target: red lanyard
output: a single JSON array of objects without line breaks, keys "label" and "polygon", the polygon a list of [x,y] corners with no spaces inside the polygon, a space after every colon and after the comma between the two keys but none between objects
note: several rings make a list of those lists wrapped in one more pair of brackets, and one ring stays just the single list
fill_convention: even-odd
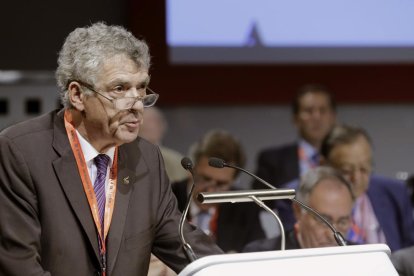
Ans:
[{"label": "red lanyard", "polygon": [[65,126],[71,147],[74,154],[84,190],[92,213],[95,224],[99,237],[100,254],[102,259],[102,268],[103,276],[106,276],[106,246],[105,242],[109,229],[110,223],[111,223],[114,206],[117,182],[117,164],[118,148],[115,149],[113,165],[110,171],[108,190],[106,193],[106,198],[104,220],[104,235],[100,232],[101,227],[96,196],[91,182],[88,169],[76,131],[73,124],[71,111],[66,110],[64,116]]}]

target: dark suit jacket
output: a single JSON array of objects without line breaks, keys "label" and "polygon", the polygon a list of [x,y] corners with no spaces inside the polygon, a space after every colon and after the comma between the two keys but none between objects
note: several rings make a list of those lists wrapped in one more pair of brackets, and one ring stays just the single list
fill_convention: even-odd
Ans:
[{"label": "dark suit jacket", "polygon": [[[388,245],[392,251],[414,245],[414,223],[412,213],[412,208],[405,185],[400,181],[376,175],[371,175],[369,186],[367,193],[378,221],[384,233]],[[295,221],[291,204],[291,202],[282,200],[276,202],[280,217],[286,229],[292,229]],[[297,189],[298,185],[298,180],[286,184],[286,188],[290,188]]]},{"label": "dark suit jacket", "polygon": [[[257,240],[252,242],[246,245],[244,249],[243,248],[243,252],[255,252],[266,251],[281,250],[281,236],[274,237],[276,238]],[[285,232],[285,248],[286,250],[293,249],[299,249],[301,248],[299,243],[293,230],[292,230]]]},{"label": "dark suit jacket", "polygon": [[[100,270],[97,233],[72,151],[65,131],[62,112],[52,112],[37,118],[11,127],[0,133],[0,141],[0,275],[96,275]],[[177,229],[180,218],[176,200],[172,193],[160,153],[157,147],[141,139],[119,147],[118,182],[113,217],[107,240],[107,275],[147,275],[151,251],[176,271],[183,269],[188,262],[184,256]],[[220,253],[220,249],[214,245],[208,237],[190,225],[185,225],[186,238],[198,256]]]},{"label": "dark suit jacket", "polygon": [[[260,223],[258,214],[259,208],[254,202],[248,202],[244,203],[236,203],[238,204],[225,203],[219,204],[217,223],[216,243],[225,252],[233,251],[240,252],[246,244],[254,240],[263,239],[265,235]],[[182,211],[185,207],[187,199],[187,186],[188,180],[175,183],[172,184],[173,191],[178,200],[179,209]]]},{"label": "dark suit jacket", "polygon": [[[272,148],[267,149],[259,153],[256,176],[258,176],[277,188],[286,183],[298,178],[300,173],[298,153],[298,143],[291,143],[280,147]],[[258,182],[254,182],[253,188],[258,189],[262,189],[266,188],[264,185]]]}]

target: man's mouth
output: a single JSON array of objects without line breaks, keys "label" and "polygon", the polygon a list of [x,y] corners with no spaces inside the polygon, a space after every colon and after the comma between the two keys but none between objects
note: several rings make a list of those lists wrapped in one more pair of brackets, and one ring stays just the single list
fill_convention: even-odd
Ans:
[{"label": "man's mouth", "polygon": [[139,120],[134,120],[132,121],[127,121],[123,123],[125,125],[130,128],[136,128],[140,125],[141,121]]}]

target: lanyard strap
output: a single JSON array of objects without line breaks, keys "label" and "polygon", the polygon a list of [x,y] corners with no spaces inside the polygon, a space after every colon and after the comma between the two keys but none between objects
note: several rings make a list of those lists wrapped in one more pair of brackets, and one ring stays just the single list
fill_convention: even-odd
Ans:
[{"label": "lanyard strap", "polygon": [[106,194],[106,198],[104,220],[104,234],[102,237],[101,226],[99,216],[97,200],[95,194],[91,181],[86,163],[78,137],[72,121],[72,115],[69,110],[65,110],[64,118],[65,126],[71,147],[74,154],[78,169],[84,189],[92,214],[99,237],[99,242],[100,254],[102,258],[102,269],[105,276],[106,264],[106,245],[105,241],[107,236],[112,218],[115,200],[117,181],[117,164],[118,148],[115,149],[113,165],[110,171],[108,187]]}]

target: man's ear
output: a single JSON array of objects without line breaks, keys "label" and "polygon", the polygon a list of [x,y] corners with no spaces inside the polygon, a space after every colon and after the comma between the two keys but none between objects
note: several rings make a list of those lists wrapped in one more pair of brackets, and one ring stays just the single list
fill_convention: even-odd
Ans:
[{"label": "man's ear", "polygon": [[79,83],[75,81],[72,81],[68,86],[68,88],[69,100],[74,108],[79,111],[83,111],[84,109],[84,104],[85,94],[81,92],[81,87]]}]

